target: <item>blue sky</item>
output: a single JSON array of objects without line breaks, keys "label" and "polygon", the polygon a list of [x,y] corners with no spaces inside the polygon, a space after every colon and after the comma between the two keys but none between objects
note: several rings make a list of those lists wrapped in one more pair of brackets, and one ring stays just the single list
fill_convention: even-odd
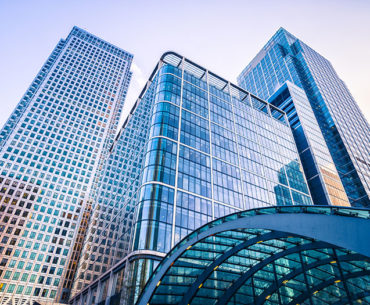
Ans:
[{"label": "blue sky", "polygon": [[345,81],[368,120],[370,119],[370,89],[369,82],[370,60],[370,0],[304,1],[273,1],[201,0],[173,1],[79,0],[48,1],[31,0],[0,0],[0,88],[0,126],[3,125],[38,71],[60,38],[66,37],[73,26],[76,25],[134,54],[133,79],[125,105],[124,114],[129,110],[162,53],[169,50],[175,51],[206,67],[228,80],[236,82],[236,77],[280,26],[284,27],[330,60],[341,78]]}]

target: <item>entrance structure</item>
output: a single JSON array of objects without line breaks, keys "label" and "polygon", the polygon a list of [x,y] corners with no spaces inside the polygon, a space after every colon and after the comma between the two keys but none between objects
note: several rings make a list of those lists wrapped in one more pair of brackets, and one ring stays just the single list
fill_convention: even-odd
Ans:
[{"label": "entrance structure", "polygon": [[138,304],[265,304],[352,304],[356,302],[370,305],[370,210],[322,206],[289,206],[256,209],[235,213],[209,223],[190,234],[171,250],[156,269],[141,295]]}]

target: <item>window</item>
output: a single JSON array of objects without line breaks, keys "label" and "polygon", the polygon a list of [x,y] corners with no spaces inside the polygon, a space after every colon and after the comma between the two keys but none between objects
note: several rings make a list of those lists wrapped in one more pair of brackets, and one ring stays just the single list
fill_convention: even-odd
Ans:
[{"label": "window", "polygon": [[8,292],[9,293],[13,293],[13,292],[15,288],[15,284],[10,284],[8,287],[7,293]]}]

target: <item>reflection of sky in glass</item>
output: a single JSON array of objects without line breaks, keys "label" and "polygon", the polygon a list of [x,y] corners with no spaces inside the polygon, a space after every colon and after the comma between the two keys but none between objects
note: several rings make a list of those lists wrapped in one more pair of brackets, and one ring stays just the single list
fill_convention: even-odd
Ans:
[{"label": "reflection of sky in glass", "polygon": [[[306,172],[311,168],[316,168],[316,174],[320,172],[315,163],[319,166],[323,176],[310,181],[315,175],[308,176],[315,202],[320,203],[324,195],[328,193],[341,199],[331,200],[333,204],[342,205],[345,198],[340,185],[336,178],[337,174],[331,171],[327,164],[330,158],[314,118],[316,119],[341,179],[347,195],[353,206],[370,206],[369,196],[368,171],[367,165],[370,161],[368,153],[369,133],[369,125],[344,83],[338,76],[332,65],[328,60],[294,36],[284,28],[280,28],[270,39],[250,63],[246,66],[238,77],[238,81],[241,86],[263,98],[267,99],[276,94],[277,85],[282,85],[288,81],[305,90],[306,96],[298,89],[292,86],[290,95],[295,99],[294,106],[287,98],[277,97],[281,108],[288,113],[289,119],[302,157]],[[326,183],[328,191],[322,189],[321,183]],[[286,95],[287,88],[281,94]],[[311,162],[312,166],[307,166],[307,162]],[[304,121],[299,122],[298,118]]]}]

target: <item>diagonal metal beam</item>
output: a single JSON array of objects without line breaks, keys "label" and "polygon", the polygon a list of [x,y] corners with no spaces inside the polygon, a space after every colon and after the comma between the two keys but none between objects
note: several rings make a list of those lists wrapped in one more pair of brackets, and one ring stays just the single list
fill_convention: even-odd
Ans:
[{"label": "diagonal metal beam", "polygon": [[[304,273],[302,272],[307,271],[323,265],[329,264],[336,258],[333,256],[323,260],[319,260],[312,263],[308,264],[303,267],[295,269],[295,270],[279,279],[279,280],[269,287],[263,291],[263,293],[259,295],[255,302],[256,305],[263,304],[268,296],[270,296],[283,286],[284,286],[286,282],[294,278],[298,275]],[[359,254],[350,254],[348,255],[343,255],[337,258],[338,261],[344,262],[351,261],[366,260],[366,257]]]},{"label": "diagonal metal beam", "polygon": [[317,241],[319,242],[314,242],[294,247],[288,249],[277,253],[265,259],[260,263],[254,266],[240,276],[225,292],[218,300],[217,305],[222,305],[227,304],[230,299],[242,286],[242,285],[258,271],[269,264],[276,260],[289,254],[296,253],[307,250],[311,250],[325,248],[333,248],[333,246],[325,242]]},{"label": "diagonal metal beam", "polygon": [[190,304],[191,300],[194,296],[198,290],[200,285],[209,277],[216,267],[217,267],[221,264],[226,260],[241,250],[257,243],[263,241],[291,236],[292,234],[281,232],[277,232],[273,231],[247,240],[239,244],[227,251],[212,263],[200,274],[196,280],[189,289],[184,296],[179,305],[185,305]]},{"label": "diagonal metal beam", "polygon": [[[305,264],[303,259],[302,252],[300,252],[299,255],[300,262],[302,267],[303,267],[303,272],[304,282],[308,290],[309,290],[309,283],[306,270]],[[313,305],[312,298],[309,298],[309,305]]]},{"label": "diagonal metal beam", "polygon": [[[311,290],[315,292],[322,290],[330,286],[335,284],[336,281],[341,280],[345,280],[353,278],[355,278],[363,276],[370,275],[370,270],[362,270],[364,271],[360,271],[346,274],[344,277],[339,276],[335,276],[333,277],[329,280],[322,282],[319,284],[315,286],[313,286]],[[306,292],[291,301],[288,305],[292,305],[299,304],[303,303],[310,295],[310,294]]]},{"label": "diagonal metal beam", "polygon": [[[284,211],[280,212],[280,208],[276,208],[274,213],[261,213],[269,208],[256,210],[254,214],[245,214],[245,211],[225,217],[212,223],[205,225],[192,233],[167,254],[146,285],[137,303],[140,305],[146,305],[150,300],[156,289],[158,283],[168,271],[173,263],[180,257],[181,257],[188,247],[193,245],[210,235],[225,231],[243,228],[249,228],[287,232],[305,237],[323,241],[333,245],[360,253],[370,258],[370,245],[369,241],[370,223],[369,218],[354,217],[342,214],[336,211],[357,210],[353,208],[321,207],[292,206],[292,207],[284,207]],[[317,214],[316,210],[333,211],[328,214]],[[316,212],[307,212],[306,209],[314,210]],[[368,214],[368,210],[361,210],[362,212],[366,211]]]},{"label": "diagonal metal beam", "polygon": [[[370,296],[370,292],[369,290],[367,291],[363,291],[356,294],[353,294],[351,297],[352,300],[355,301],[361,300],[363,298]],[[348,297],[346,297],[335,303],[332,305],[347,305],[349,301]]]},{"label": "diagonal metal beam", "polygon": [[350,297],[350,292],[348,288],[347,282],[344,279],[343,271],[341,267],[341,263],[338,259],[337,251],[335,250],[333,251],[335,259],[338,261],[338,265],[337,265],[339,272],[340,276],[343,280],[343,285],[346,292],[347,296],[349,299],[349,305],[353,305],[353,304]]}]

